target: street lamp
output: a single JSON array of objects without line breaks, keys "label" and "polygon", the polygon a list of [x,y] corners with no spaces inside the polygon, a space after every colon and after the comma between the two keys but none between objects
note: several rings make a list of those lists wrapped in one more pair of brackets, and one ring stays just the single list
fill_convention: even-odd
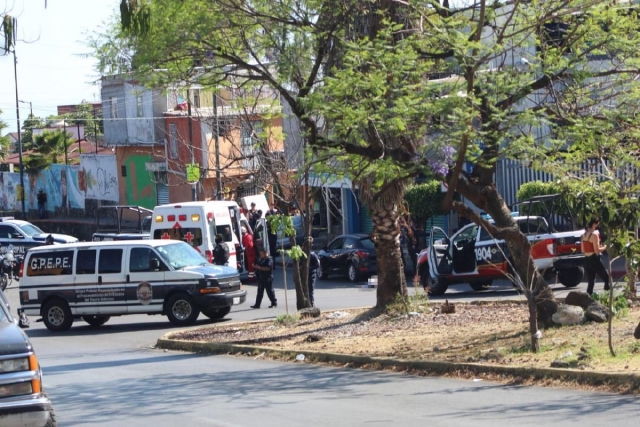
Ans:
[{"label": "street lamp", "polygon": [[20,103],[29,104],[30,106],[30,118],[33,119],[33,115],[32,102],[30,101],[26,101],[21,100],[17,101]]}]

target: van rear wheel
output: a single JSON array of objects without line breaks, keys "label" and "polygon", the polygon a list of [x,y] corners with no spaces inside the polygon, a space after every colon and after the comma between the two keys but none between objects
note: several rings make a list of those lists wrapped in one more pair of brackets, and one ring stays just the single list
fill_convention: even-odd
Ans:
[{"label": "van rear wheel", "polygon": [[73,325],[73,317],[67,302],[60,299],[55,299],[48,302],[44,307],[42,313],[44,323],[48,330],[59,332],[67,330]]},{"label": "van rear wheel", "polygon": [[110,316],[89,315],[91,316],[84,316],[82,317],[85,322],[92,326],[101,326],[107,322],[110,318]]},{"label": "van rear wheel", "polygon": [[230,305],[229,307],[227,307],[216,309],[212,309],[204,311],[202,311],[203,314],[209,318],[213,320],[221,319],[223,318],[230,313],[231,309]]},{"label": "van rear wheel", "polygon": [[199,310],[195,305],[193,298],[187,294],[179,293],[171,296],[166,303],[166,313],[168,318],[171,323],[177,326],[184,326],[193,325],[201,312]]}]

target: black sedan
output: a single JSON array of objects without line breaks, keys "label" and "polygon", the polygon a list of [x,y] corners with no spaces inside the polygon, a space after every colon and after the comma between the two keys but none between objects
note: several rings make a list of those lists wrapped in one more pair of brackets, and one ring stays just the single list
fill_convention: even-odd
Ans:
[{"label": "black sedan", "polygon": [[350,281],[355,282],[365,277],[375,274],[377,270],[375,245],[368,234],[345,234],[337,237],[333,240],[318,253],[320,261],[320,267],[318,271],[318,278],[323,279],[327,278],[331,274],[347,275]]}]

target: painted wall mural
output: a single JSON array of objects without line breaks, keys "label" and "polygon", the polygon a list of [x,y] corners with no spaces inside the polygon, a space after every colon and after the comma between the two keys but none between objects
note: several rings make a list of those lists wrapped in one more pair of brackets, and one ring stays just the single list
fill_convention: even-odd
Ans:
[{"label": "painted wall mural", "polygon": [[79,188],[84,194],[85,198],[90,199],[103,200],[115,202],[119,202],[118,174],[116,157],[112,155],[81,155],[81,160],[80,169],[78,174]]},{"label": "painted wall mural", "polygon": [[126,199],[128,204],[141,206],[152,209],[156,206],[156,185],[153,172],[146,171],[146,163],[153,161],[150,155],[141,154],[139,155],[128,155],[122,163],[126,167],[127,175],[125,181]]},{"label": "painted wall mural", "polygon": [[[47,169],[35,174],[24,174],[25,192],[25,210],[38,210],[37,193],[41,189],[47,194],[47,202],[45,206],[47,211],[54,211],[66,208],[84,209],[85,205],[84,193],[80,190],[78,177],[80,167],[54,164]],[[22,207],[21,201],[18,196],[20,177],[20,173],[0,173],[0,210],[7,211],[20,211]]]}]

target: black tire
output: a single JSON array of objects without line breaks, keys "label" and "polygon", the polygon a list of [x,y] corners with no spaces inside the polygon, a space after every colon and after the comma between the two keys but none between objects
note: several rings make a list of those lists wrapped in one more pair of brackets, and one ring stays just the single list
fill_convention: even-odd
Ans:
[{"label": "black tire", "polygon": [[445,280],[440,278],[438,279],[433,279],[428,274],[422,277],[426,278],[421,281],[425,290],[426,290],[430,296],[441,296],[446,292],[448,288],[448,284]]},{"label": "black tire", "polygon": [[200,313],[199,309],[195,305],[193,298],[185,293],[178,293],[172,295],[167,301],[165,307],[165,311],[168,318],[171,323],[177,326],[186,326],[194,324]]},{"label": "black tire", "polygon": [[42,313],[43,321],[48,330],[57,332],[68,330],[72,325],[74,320],[70,309],[66,301],[57,298],[49,301],[43,308]]},{"label": "black tire", "polygon": [[353,263],[349,263],[347,271],[347,275],[350,281],[354,283],[358,281],[361,277]]},{"label": "black tire", "polygon": [[8,285],[8,277],[6,274],[2,274],[0,278],[0,288],[3,290],[1,291],[5,291]]},{"label": "black tire", "polygon": [[581,283],[584,277],[584,267],[575,267],[568,269],[558,270],[558,279],[561,284],[567,288],[571,288],[576,286]]},{"label": "black tire", "polygon": [[[57,427],[57,419],[53,405],[51,407],[49,419],[45,425],[45,427]],[[46,392],[45,394],[44,392],[43,395],[47,396]]]},{"label": "black tire", "polygon": [[324,280],[328,278],[328,274],[326,273],[322,267],[322,263],[319,263],[319,267],[316,272],[318,280],[319,279]]},{"label": "black tire", "polygon": [[204,315],[213,320],[216,320],[224,318],[225,316],[229,314],[231,310],[231,306],[222,308],[203,311],[202,312]]},{"label": "black tire", "polygon": [[469,284],[472,289],[477,292],[487,290],[489,289],[492,283],[492,280],[486,280],[484,281],[470,282]]},{"label": "black tire", "polygon": [[85,322],[94,327],[101,326],[107,322],[110,318],[110,316],[90,315],[92,316],[84,316],[82,317]]}]

